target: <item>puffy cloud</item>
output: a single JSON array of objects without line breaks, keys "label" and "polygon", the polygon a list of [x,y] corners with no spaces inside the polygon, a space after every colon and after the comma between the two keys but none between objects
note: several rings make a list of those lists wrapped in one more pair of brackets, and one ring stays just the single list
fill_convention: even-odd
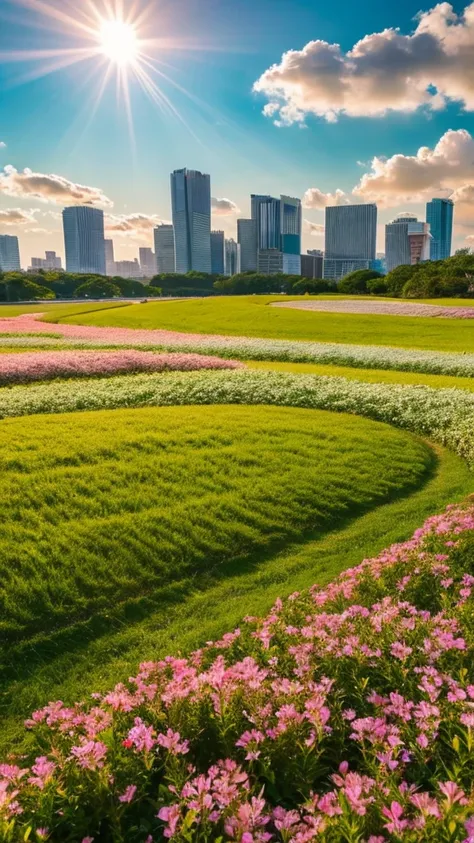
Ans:
[{"label": "puffy cloud", "polygon": [[7,145],[5,142],[1,141],[0,142],[0,149],[5,149]]},{"label": "puffy cloud", "polygon": [[212,197],[211,202],[212,213],[217,216],[225,216],[241,212],[236,204],[231,200],[227,198],[218,198]]},{"label": "puffy cloud", "polygon": [[435,110],[444,108],[449,101],[459,102],[468,110],[474,109],[474,2],[469,4],[459,16],[449,2],[442,2],[417,17],[417,26],[411,34],[405,35],[393,28],[367,35],[355,44],[350,51],[344,53],[339,45],[320,40],[311,41],[301,50],[289,50],[283,54],[281,61],[268,68],[254,84],[254,91],[264,94],[269,100],[263,111],[279,125],[301,124],[309,113],[334,121],[339,115],[379,117],[390,111],[412,112],[423,106]]},{"label": "puffy cloud", "polygon": [[149,215],[141,213],[132,213],[134,214],[115,215],[107,214],[105,217],[105,227],[107,232],[117,233],[119,235],[128,236],[138,238],[145,238],[149,239],[154,228],[165,221],[160,217],[156,215]]},{"label": "puffy cloud", "polygon": [[27,211],[17,208],[12,208],[8,209],[0,209],[0,225],[15,226],[20,225],[35,224],[38,222],[33,214],[37,213],[36,209],[32,209],[31,211]]},{"label": "puffy cloud", "polygon": [[8,164],[0,173],[0,194],[17,197],[33,197],[48,202],[64,205],[73,205],[78,204],[96,206],[110,207],[114,204],[103,192],[100,188],[81,185],[73,182],[59,175],[35,173],[27,167],[21,172]]},{"label": "puffy cloud", "polygon": [[304,208],[311,209],[323,209],[329,206],[350,204],[353,200],[343,191],[339,189],[336,189],[335,193],[324,193],[317,188],[309,188],[305,193],[302,202]]},{"label": "puffy cloud", "polygon": [[474,139],[467,130],[461,129],[456,131],[450,130],[443,135],[433,149],[421,147],[415,155],[396,154],[387,159],[376,157],[372,160],[370,172],[363,175],[354,191],[355,195],[367,201],[375,201],[386,206],[395,205],[405,201],[414,202],[424,201],[433,192],[440,196],[450,196],[455,188],[463,186],[468,180],[473,178],[474,162]]},{"label": "puffy cloud", "polygon": [[303,224],[303,233],[308,234],[315,236],[320,236],[324,234],[325,229],[324,225],[315,223],[309,220],[304,219]]}]

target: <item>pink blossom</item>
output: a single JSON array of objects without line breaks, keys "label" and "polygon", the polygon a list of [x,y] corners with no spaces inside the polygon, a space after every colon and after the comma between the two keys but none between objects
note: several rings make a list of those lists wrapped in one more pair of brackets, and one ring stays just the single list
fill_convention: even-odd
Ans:
[{"label": "pink blossom", "polygon": [[121,796],[119,796],[119,801],[122,803],[129,803],[133,800],[137,790],[137,785],[129,785]]}]

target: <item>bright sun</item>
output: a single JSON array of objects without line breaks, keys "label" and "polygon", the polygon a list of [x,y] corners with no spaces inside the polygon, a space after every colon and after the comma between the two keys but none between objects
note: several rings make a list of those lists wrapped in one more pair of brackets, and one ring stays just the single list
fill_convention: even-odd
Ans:
[{"label": "bright sun", "polygon": [[113,20],[104,21],[100,30],[100,37],[101,49],[104,55],[108,57],[112,62],[123,66],[131,64],[137,57],[139,50],[139,42],[133,25],[117,19]]}]

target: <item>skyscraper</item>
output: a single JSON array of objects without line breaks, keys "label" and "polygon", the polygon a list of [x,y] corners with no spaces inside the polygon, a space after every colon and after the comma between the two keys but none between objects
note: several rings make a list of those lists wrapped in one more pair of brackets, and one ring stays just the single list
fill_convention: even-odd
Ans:
[{"label": "skyscraper", "polygon": [[88,273],[106,275],[104,224],[104,215],[102,210],[86,206],[75,206],[63,209],[63,222],[66,262],[66,271],[73,273]]},{"label": "skyscraper", "polygon": [[10,235],[0,235],[0,271],[6,272],[13,271],[20,271],[21,269],[18,237]]},{"label": "skyscraper", "polygon": [[148,247],[139,247],[139,262],[142,276],[146,278],[152,278],[156,273],[156,258],[152,249]]},{"label": "skyscraper", "polygon": [[162,224],[154,229],[154,242],[155,248],[156,270],[159,274],[170,274],[175,273],[175,256],[174,233],[173,225],[169,224]]},{"label": "skyscraper", "polygon": [[61,258],[53,251],[45,251],[45,258],[31,257],[31,270],[45,269],[46,270],[62,270],[62,265]]},{"label": "skyscraper", "polygon": [[210,226],[211,220],[211,203],[210,176],[197,171],[183,169],[174,171],[171,175],[171,189],[172,209],[175,243],[175,261],[177,273],[184,273],[193,270],[210,273],[211,267]]},{"label": "skyscraper", "polygon": [[430,227],[431,238],[430,249],[430,259],[434,261],[437,260],[443,260],[451,256],[451,251],[454,203],[449,199],[435,198],[426,204],[426,220]]},{"label": "skyscraper", "polygon": [[324,279],[338,281],[349,272],[357,269],[370,268],[376,256],[377,205],[373,204],[333,206],[326,207],[325,237]]},{"label": "skyscraper", "polygon": [[255,219],[237,219],[238,242],[240,246],[241,262],[241,272],[257,271],[257,224]]},{"label": "skyscraper", "polygon": [[104,242],[105,249],[106,271],[107,276],[112,276],[116,275],[116,267],[114,253],[114,244],[112,239],[105,239]]},{"label": "skyscraper", "polygon": [[232,276],[241,272],[240,265],[240,245],[233,239],[225,239],[225,275]]},{"label": "skyscraper", "polygon": [[430,250],[430,227],[427,223],[419,222],[415,216],[401,216],[386,225],[386,267],[388,272],[400,265],[413,265],[423,261],[429,260]]},{"label": "skyscraper", "polygon": [[223,231],[211,231],[211,270],[212,274],[221,275],[225,274],[225,236]]},{"label": "skyscraper", "polygon": [[281,249],[283,253],[283,273],[301,275],[301,249],[302,215],[301,200],[299,199],[286,196],[281,196]]},{"label": "skyscraper", "polygon": [[316,253],[317,249],[312,252],[310,251],[305,255],[301,255],[301,275],[306,278],[315,279],[323,279],[323,256],[322,252]]}]

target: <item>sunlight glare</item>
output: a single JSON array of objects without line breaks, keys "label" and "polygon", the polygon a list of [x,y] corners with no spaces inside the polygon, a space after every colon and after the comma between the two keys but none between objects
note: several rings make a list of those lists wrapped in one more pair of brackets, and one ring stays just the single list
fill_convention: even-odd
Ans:
[{"label": "sunlight glare", "polygon": [[139,50],[139,44],[135,30],[133,25],[117,19],[104,21],[100,30],[100,40],[102,53],[115,63],[124,66],[132,64],[137,57]]}]

